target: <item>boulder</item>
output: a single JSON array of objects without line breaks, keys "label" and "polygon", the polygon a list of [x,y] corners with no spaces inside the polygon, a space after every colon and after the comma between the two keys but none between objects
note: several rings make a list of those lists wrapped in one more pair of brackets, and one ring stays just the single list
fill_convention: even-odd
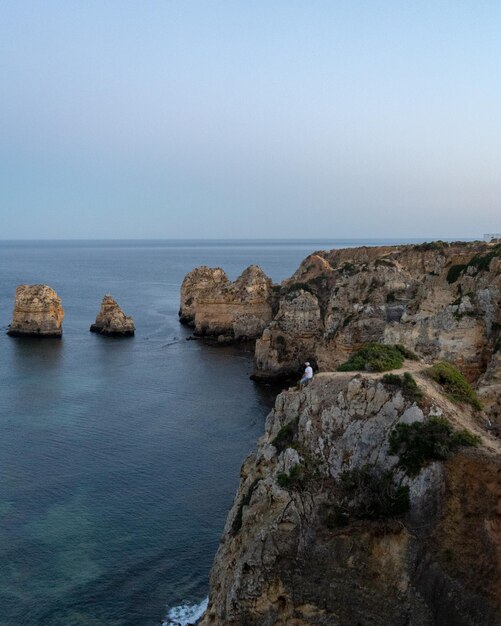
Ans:
[{"label": "boulder", "polygon": [[7,333],[12,336],[31,336],[62,337],[62,324],[64,317],[64,312],[60,298],[52,288],[46,285],[37,284],[35,285],[21,285],[16,288],[13,318]]},{"label": "boulder", "polygon": [[104,335],[113,336],[133,336],[135,332],[134,319],[126,315],[111,295],[108,294],[103,297],[100,310],[96,318],[96,322],[90,326],[90,331]]}]

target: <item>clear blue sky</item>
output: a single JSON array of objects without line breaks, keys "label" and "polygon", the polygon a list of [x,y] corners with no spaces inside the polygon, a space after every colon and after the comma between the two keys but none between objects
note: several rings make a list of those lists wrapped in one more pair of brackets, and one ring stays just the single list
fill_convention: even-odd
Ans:
[{"label": "clear blue sky", "polygon": [[328,0],[136,0],[3,0],[0,4],[0,238],[259,237],[389,237],[472,236],[501,229],[501,3],[497,0],[342,1]]}]

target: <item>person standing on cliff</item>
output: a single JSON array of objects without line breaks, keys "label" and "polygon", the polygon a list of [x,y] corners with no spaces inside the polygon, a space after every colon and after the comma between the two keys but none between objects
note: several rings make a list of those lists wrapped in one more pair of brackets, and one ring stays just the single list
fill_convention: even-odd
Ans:
[{"label": "person standing on cliff", "polygon": [[305,362],[305,370],[303,375],[299,383],[299,388],[301,388],[307,385],[312,380],[313,376],[313,370],[309,362]]}]

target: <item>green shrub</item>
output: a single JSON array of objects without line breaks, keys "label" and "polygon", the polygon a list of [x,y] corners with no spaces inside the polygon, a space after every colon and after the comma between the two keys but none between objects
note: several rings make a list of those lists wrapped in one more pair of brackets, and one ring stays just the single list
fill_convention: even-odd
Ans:
[{"label": "green shrub", "polygon": [[440,362],[435,364],[427,370],[427,374],[441,386],[451,400],[457,403],[468,403],[478,410],[482,410],[482,406],[475,391],[463,375],[452,364],[445,362]]},{"label": "green shrub", "polygon": [[382,382],[387,385],[401,388],[403,396],[412,401],[418,401],[422,399],[423,395],[412,375],[408,372],[405,372],[403,377],[393,374],[385,374],[382,379]]},{"label": "green shrub", "polygon": [[465,430],[455,431],[446,419],[438,417],[433,417],[424,422],[415,422],[411,424],[399,424],[393,429],[389,439],[389,453],[399,456],[398,466],[402,468],[409,476],[416,476],[425,465],[432,461],[443,461],[453,452],[462,446],[476,446],[480,440],[477,436]]},{"label": "green shrub", "polygon": [[464,264],[456,264],[458,265],[453,265],[449,268],[447,276],[447,281],[450,285],[451,284],[455,283],[466,268],[467,266]]},{"label": "green shrub", "polygon": [[282,427],[277,434],[271,443],[276,449],[279,454],[287,448],[290,447],[294,440],[297,435],[299,418],[296,418]]},{"label": "green shrub", "polygon": [[414,247],[415,250],[426,251],[440,251],[450,246],[450,244],[441,240],[436,240],[438,241],[426,242],[419,244],[415,244]]},{"label": "green shrub", "polygon": [[338,367],[338,371],[364,371],[381,372],[399,368],[403,365],[404,358],[401,352],[394,346],[379,344],[369,344],[356,352],[343,364]]},{"label": "green shrub", "polygon": [[297,282],[299,283],[294,283],[286,288],[285,296],[288,301],[292,300],[298,296],[301,290],[309,293],[314,295],[314,291],[312,288],[312,286],[307,283]]},{"label": "green shrub", "polygon": [[293,489],[300,490],[304,486],[305,476],[305,467],[300,463],[296,463],[290,470],[289,474],[283,473],[279,473],[277,476],[277,482],[279,486],[285,489]]},{"label": "green shrub", "polygon": [[501,256],[501,243],[485,254],[478,254],[472,257],[468,263],[455,265],[451,266],[447,275],[447,281],[452,284],[452,283],[456,282],[460,275],[465,272],[469,267],[473,267],[477,269],[477,271],[488,271],[490,268],[490,264],[493,259]]},{"label": "green shrub", "polygon": [[349,470],[342,473],[339,478],[336,491],[336,501],[325,505],[322,511],[322,517],[325,524],[330,528],[335,528],[345,526],[351,522],[362,520],[383,520],[400,516],[409,510],[409,486],[396,486],[392,470],[381,472],[373,466],[366,465],[361,468]]},{"label": "green shrub", "polygon": [[490,267],[490,263],[494,258],[501,257],[501,243],[487,253],[482,255],[476,255],[469,261],[468,266],[476,267],[478,271],[488,271]]},{"label": "green shrub", "polygon": [[418,361],[419,357],[412,351],[401,344],[396,344],[395,347],[404,357],[405,359]]}]

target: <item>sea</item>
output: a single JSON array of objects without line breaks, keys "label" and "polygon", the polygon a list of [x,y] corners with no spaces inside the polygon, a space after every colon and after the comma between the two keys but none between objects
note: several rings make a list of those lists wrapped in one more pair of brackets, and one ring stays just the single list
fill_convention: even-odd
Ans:
[{"label": "sea", "polygon": [[[364,245],[406,243],[412,240],[145,241],[0,241],[0,626],[184,626],[201,616],[207,601],[209,572],[238,482],[240,465],[262,435],[265,420],[278,389],[251,382],[252,351],[249,346],[209,346],[185,339],[191,332],[178,323],[179,291],[184,275],[198,265],[221,266],[233,280],[251,263],[257,263],[277,283],[293,273],[303,258],[315,250]],[[17,284],[47,283],[60,294],[65,312],[63,339],[7,337]],[[89,333],[103,295],[110,292],[127,314],[134,317],[137,331],[134,338],[108,338]]]}]

